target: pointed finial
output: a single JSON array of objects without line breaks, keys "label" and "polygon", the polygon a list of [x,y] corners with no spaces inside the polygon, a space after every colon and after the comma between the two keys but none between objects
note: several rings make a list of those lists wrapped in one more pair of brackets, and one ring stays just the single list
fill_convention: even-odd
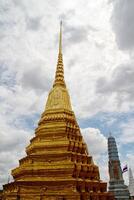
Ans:
[{"label": "pointed finial", "polygon": [[63,53],[62,52],[62,21],[60,21],[60,29],[59,42],[59,54]]},{"label": "pointed finial", "polygon": [[59,48],[58,59],[56,72],[55,76],[55,80],[53,86],[54,88],[57,84],[58,85],[65,87],[66,87],[64,79],[64,69],[63,65],[62,50],[62,21],[60,22],[60,26],[59,41]]}]

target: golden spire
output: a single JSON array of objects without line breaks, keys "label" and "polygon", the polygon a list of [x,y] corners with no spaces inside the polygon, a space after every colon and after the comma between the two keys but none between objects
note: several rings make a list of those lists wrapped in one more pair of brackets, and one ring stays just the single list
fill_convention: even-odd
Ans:
[{"label": "golden spire", "polygon": [[59,48],[58,59],[56,72],[55,76],[55,80],[53,86],[53,87],[57,85],[60,85],[66,87],[64,79],[64,70],[63,65],[62,50],[62,20],[60,23],[60,27],[59,42]]},{"label": "golden spire", "polygon": [[59,54],[62,54],[62,20],[60,23],[60,29],[59,42]]},{"label": "golden spire", "polygon": [[48,98],[46,105],[46,106],[45,110],[47,111],[49,110],[54,111],[56,109],[63,109],[67,110],[72,111],[70,99],[65,83],[64,78],[64,70],[63,66],[62,51],[62,21],[60,24],[59,45],[59,48],[58,59],[56,72],[53,87],[50,92]]}]

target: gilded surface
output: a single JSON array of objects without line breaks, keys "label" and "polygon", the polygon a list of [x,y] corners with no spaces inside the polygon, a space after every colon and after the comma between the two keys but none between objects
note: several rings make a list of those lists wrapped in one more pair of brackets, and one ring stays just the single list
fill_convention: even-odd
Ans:
[{"label": "gilded surface", "polygon": [[51,91],[49,94],[48,99],[46,105],[46,110],[45,108],[46,112],[48,110],[59,109],[63,108],[61,109],[66,109],[71,111],[72,110],[70,100],[69,93],[68,95],[67,89],[61,86],[55,86]]},{"label": "gilded surface", "polygon": [[100,181],[99,169],[94,163],[92,157],[88,154],[87,147],[83,140],[81,133],[74,114],[71,107],[70,98],[65,84],[62,54],[62,32],[60,29],[60,34],[59,53],[55,79],[52,89],[49,94],[45,110],[41,116],[41,118],[35,131],[35,136],[30,141],[30,143],[26,150],[27,155],[19,161],[19,165],[16,169],[12,170],[12,175],[15,181],[4,186],[4,193],[3,200],[13,200],[17,199],[26,200],[86,200],[92,199],[93,200],[98,199],[109,200],[113,200],[113,197],[110,193],[106,192],[107,184]]}]

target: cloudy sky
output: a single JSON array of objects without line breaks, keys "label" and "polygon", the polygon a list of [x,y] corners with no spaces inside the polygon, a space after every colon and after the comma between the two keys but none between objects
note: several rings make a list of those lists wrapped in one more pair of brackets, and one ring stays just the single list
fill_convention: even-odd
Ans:
[{"label": "cloudy sky", "polygon": [[[65,78],[71,98],[73,107],[84,137],[88,145],[89,151],[93,156],[95,162],[100,165],[101,177],[104,181],[108,179],[107,166],[107,138],[110,132],[115,136],[118,145],[120,158],[123,165],[128,164],[134,170],[134,88],[134,0],[67,0],[69,1],[57,0],[53,1],[49,0],[0,0],[0,123],[0,184],[7,183],[9,174],[12,169],[18,165],[18,160],[25,155],[25,148],[29,143],[29,139],[34,136],[34,131],[41,114],[44,109],[47,96],[53,82],[57,59],[58,47],[59,20],[63,19],[63,50],[64,58]],[[127,172],[125,178],[127,184]]]}]

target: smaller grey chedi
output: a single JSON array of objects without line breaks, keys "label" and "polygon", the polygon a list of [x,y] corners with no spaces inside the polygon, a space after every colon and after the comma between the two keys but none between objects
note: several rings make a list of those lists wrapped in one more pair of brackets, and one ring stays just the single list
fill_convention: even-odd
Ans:
[{"label": "smaller grey chedi", "polygon": [[114,193],[115,197],[116,200],[129,200],[130,196],[128,188],[124,183],[122,172],[120,161],[119,159],[117,147],[115,139],[113,136],[109,136],[108,139],[108,149],[109,163],[108,161],[109,169],[109,178],[110,176],[109,185],[109,191]]}]

